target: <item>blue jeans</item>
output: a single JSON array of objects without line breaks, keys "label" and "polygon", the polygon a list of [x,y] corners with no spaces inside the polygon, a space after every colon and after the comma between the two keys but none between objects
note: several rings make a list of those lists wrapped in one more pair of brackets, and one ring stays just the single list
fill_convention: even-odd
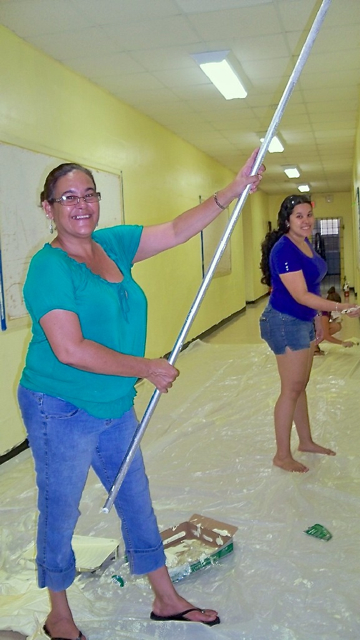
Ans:
[{"label": "blue jeans", "polygon": [[315,339],[314,321],[309,321],[301,320],[296,317],[277,311],[269,303],[260,317],[260,330],[261,336],[266,342],[275,355],[284,355],[287,346],[292,351],[308,349],[310,345]]},{"label": "blue jeans", "polygon": [[[111,488],[138,424],[133,408],[118,419],[99,419],[61,399],[27,389],[20,385],[18,391],[18,399],[34,459],[38,492],[38,505],[39,513],[37,539],[37,554],[38,582],[40,587],[47,587],[55,591],[65,590],[73,581],[75,576],[75,560],[71,542],[76,523],[80,514],[79,503],[91,465],[107,491]],[[144,574],[162,567],[166,562],[161,538],[153,510],[141,452],[138,449],[119,491],[114,506],[121,520],[122,533],[131,573]]]}]

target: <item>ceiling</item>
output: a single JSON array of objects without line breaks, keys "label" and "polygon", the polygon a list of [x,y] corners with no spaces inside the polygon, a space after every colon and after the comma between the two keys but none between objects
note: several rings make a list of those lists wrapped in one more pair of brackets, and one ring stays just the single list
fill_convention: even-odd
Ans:
[{"label": "ceiling", "polygon": [[[0,23],[31,44],[150,117],[231,169],[235,171],[258,144],[258,134],[267,130],[320,5],[319,0],[0,0]],[[351,190],[356,131],[359,117],[360,41],[360,0],[333,0],[301,76],[287,105],[277,130],[285,143],[285,153],[266,155],[267,171],[261,185],[262,190],[270,194],[293,193],[301,182],[310,183],[312,193],[331,193]],[[226,101],[210,82],[191,57],[193,53],[231,49],[245,73],[248,95],[245,99]],[[289,180],[281,167],[295,163],[301,170],[301,179]]]}]

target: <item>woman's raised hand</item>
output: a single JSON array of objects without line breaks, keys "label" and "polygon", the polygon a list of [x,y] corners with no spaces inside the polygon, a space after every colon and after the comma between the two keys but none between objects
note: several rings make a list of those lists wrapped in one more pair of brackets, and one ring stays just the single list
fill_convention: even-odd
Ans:
[{"label": "woman's raised hand", "polygon": [[237,192],[234,197],[239,197],[246,187],[247,185],[251,184],[250,192],[252,193],[256,191],[260,182],[262,178],[262,175],[266,169],[265,165],[263,163],[258,170],[257,174],[253,176],[250,175],[259,150],[257,147],[253,152],[244,165],[240,170],[235,179],[233,184]]}]

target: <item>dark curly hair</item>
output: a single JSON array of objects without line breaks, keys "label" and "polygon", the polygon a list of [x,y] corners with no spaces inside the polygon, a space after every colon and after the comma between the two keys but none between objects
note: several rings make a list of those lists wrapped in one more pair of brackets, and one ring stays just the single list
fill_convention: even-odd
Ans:
[{"label": "dark curly hair", "polygon": [[81,171],[91,178],[92,182],[93,182],[95,191],[96,191],[96,186],[95,181],[93,175],[90,170],[76,163],[62,163],[53,169],[48,175],[45,181],[43,190],[40,196],[40,204],[46,201],[52,203],[54,199],[54,194],[57,182],[60,178],[69,173],[76,170]]},{"label": "dark curly hair", "polygon": [[299,204],[312,204],[308,197],[308,196],[295,194],[285,198],[280,207],[277,218],[278,228],[267,233],[261,245],[261,256],[260,269],[263,275],[261,279],[261,283],[271,286],[271,276],[269,264],[269,260],[271,249],[280,238],[289,231],[288,222],[290,217],[293,212],[295,206]]}]

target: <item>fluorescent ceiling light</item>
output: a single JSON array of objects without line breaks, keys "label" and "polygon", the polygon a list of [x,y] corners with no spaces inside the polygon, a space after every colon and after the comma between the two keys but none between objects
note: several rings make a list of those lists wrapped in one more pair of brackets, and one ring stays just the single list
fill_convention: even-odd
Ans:
[{"label": "fluorescent ceiling light", "polygon": [[309,192],[310,190],[310,186],[308,184],[304,184],[302,185],[298,185],[298,190],[303,193],[304,192]]},{"label": "fluorescent ceiling light", "polygon": [[193,54],[192,57],[215,86],[227,100],[242,98],[247,97],[247,92],[242,83],[236,70],[236,60],[229,50],[228,51],[210,52],[205,53]]},{"label": "fluorescent ceiling light", "polygon": [[[268,150],[271,153],[279,153],[284,151],[284,147],[280,140],[278,136],[274,136],[271,141]],[[264,138],[265,137],[260,137],[260,141],[263,142]]]},{"label": "fluorescent ceiling light", "polygon": [[295,166],[287,166],[289,167],[284,167],[283,169],[288,178],[298,178],[300,175],[300,173],[297,167]]}]

